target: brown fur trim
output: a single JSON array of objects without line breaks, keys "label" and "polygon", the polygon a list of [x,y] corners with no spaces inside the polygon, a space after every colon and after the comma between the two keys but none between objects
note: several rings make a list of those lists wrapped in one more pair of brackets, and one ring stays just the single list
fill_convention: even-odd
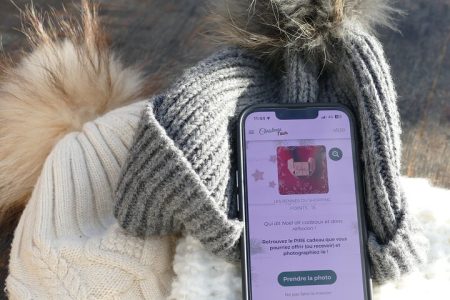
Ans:
[{"label": "brown fur trim", "polygon": [[223,43],[233,44],[253,50],[258,54],[271,60],[278,61],[288,47],[292,51],[303,51],[309,55],[318,55],[325,61],[333,52],[336,41],[345,38],[346,29],[353,26],[359,26],[371,32],[377,24],[393,28],[392,14],[400,12],[388,5],[388,0],[224,0],[213,3],[211,23],[217,30],[218,40]]},{"label": "brown fur trim", "polygon": [[22,12],[26,26],[24,32],[30,41],[32,52],[23,56],[17,65],[9,64],[3,67],[3,72],[0,84],[0,225],[10,222],[20,213],[28,200],[45,161],[53,146],[67,133],[80,130],[85,123],[113,109],[137,100],[141,97],[143,80],[140,73],[132,68],[125,68],[115,56],[109,51],[106,37],[99,25],[96,7],[87,0],[82,0],[82,12],[81,21],[71,20],[68,16],[60,17],[54,14],[47,18],[31,7]]}]

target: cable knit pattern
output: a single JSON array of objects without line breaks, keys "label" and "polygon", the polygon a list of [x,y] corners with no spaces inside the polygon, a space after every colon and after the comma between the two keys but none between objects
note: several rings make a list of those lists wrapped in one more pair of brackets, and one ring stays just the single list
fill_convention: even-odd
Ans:
[{"label": "cable knit pattern", "polygon": [[11,299],[99,299],[111,298],[134,299],[165,299],[170,291],[172,272],[171,268],[174,240],[170,237],[151,237],[143,239],[126,235],[116,222],[112,214],[112,195],[118,180],[120,168],[124,163],[136,129],[144,103],[140,102],[111,112],[97,120],[85,124],[82,131],[67,135],[57,144],[47,160],[29,203],[25,210],[16,230],[11,252],[9,276],[7,280],[7,291]]},{"label": "cable knit pattern", "polygon": [[212,252],[233,259],[238,257],[237,246],[242,225],[235,220],[234,195],[233,167],[235,126],[235,118],[244,106],[254,103],[280,102],[291,103],[314,102],[339,102],[349,105],[357,115],[362,143],[362,157],[366,183],[366,205],[370,232],[368,244],[373,277],[378,281],[394,278],[412,269],[425,259],[426,241],[409,217],[405,198],[399,184],[400,172],[400,125],[396,102],[396,95],[388,67],[380,43],[373,37],[357,27],[349,28],[346,37],[335,46],[342,57],[339,63],[323,70],[321,65],[305,60],[300,52],[288,49],[284,58],[286,67],[284,74],[273,74],[266,70],[266,63],[245,50],[238,48],[228,48],[212,56],[186,72],[168,91],[149,102],[140,122],[135,141],[119,182],[114,213],[122,227],[134,234],[144,236],[177,232],[185,232],[197,238]]}]

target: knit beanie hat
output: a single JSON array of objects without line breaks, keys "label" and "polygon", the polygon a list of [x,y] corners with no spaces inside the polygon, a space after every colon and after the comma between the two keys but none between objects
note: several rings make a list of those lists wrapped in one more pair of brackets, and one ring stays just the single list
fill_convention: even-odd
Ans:
[{"label": "knit beanie hat", "polygon": [[389,10],[384,1],[353,1],[266,0],[262,1],[228,1],[219,19],[232,21],[221,25],[223,36],[235,46],[220,51],[188,70],[166,92],[151,99],[144,110],[117,188],[114,214],[123,228],[137,236],[161,235],[181,232],[194,236],[208,249],[214,253],[235,260],[239,258],[238,244],[243,225],[236,219],[235,150],[236,117],[245,106],[257,103],[296,103],[315,102],[342,103],[348,105],[357,116],[362,147],[361,154],[366,187],[365,204],[369,231],[368,244],[372,277],[379,282],[402,275],[424,260],[426,241],[408,214],[407,203],[399,183],[401,149],[399,116],[396,104],[396,94],[388,66],[380,43],[371,33],[371,25],[377,21],[387,24],[389,19],[385,13]]},{"label": "knit beanie hat", "polygon": [[143,239],[129,236],[117,224],[112,215],[112,194],[120,173],[120,167],[125,160],[144,102],[139,102],[113,111],[85,124],[80,132],[72,132],[59,141],[46,160],[32,196],[21,218],[14,235],[9,266],[9,274],[6,284],[9,299],[15,299],[166,299],[171,290],[174,238],[154,236]]},{"label": "knit beanie hat", "polygon": [[[5,70],[0,83],[0,154],[11,153],[0,158],[0,191],[13,199],[19,185],[26,194],[33,187],[31,196],[15,230],[9,260],[6,290],[9,299],[166,299],[170,292],[173,275],[172,264],[175,244],[174,238],[169,236],[154,236],[143,239],[131,236],[119,227],[113,216],[113,195],[123,165],[126,159],[145,104],[141,99],[142,75],[134,68],[124,66],[104,42],[105,37],[100,27],[95,8],[83,0],[81,20],[51,16],[47,19],[30,7],[23,22],[33,24],[27,34],[33,41],[32,52],[23,56],[19,63]],[[11,177],[11,186],[3,185],[7,176]],[[37,180],[30,184],[32,176]]]}]

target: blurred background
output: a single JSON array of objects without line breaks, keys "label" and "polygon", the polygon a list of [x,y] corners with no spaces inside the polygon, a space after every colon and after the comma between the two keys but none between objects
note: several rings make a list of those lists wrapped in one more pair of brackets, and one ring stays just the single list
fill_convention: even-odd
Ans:
[{"label": "blurred background", "polygon": [[[378,32],[385,49],[399,96],[398,103],[402,120],[403,162],[402,173],[408,177],[427,177],[436,185],[450,189],[450,0],[400,0],[394,5],[404,11],[404,16],[398,16],[397,31],[382,29]],[[100,16],[113,48],[122,58],[125,63],[139,65],[149,77],[148,93],[153,94],[167,86],[173,78],[179,75],[181,71],[214,51],[215,47],[208,38],[206,22],[207,11],[204,0],[97,0],[100,5]],[[25,37],[20,31],[21,25],[19,8],[24,8],[31,0],[0,0],[0,38],[3,52],[14,58],[27,45]],[[0,300],[6,296],[2,294],[7,273],[7,266],[12,230],[0,229]],[[63,6],[70,13],[78,14],[78,0],[33,0],[35,7],[45,11],[52,7],[57,14],[64,14]]]}]

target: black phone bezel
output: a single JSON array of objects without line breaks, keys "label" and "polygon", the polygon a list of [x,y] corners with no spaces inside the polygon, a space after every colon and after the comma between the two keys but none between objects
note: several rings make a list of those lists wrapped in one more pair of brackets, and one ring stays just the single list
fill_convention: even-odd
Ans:
[{"label": "black phone bezel", "polygon": [[245,226],[241,238],[241,255],[242,275],[243,299],[248,300],[252,299],[249,286],[250,280],[250,267],[248,245],[249,245],[247,219],[248,221],[247,204],[247,197],[245,171],[246,173],[245,132],[245,119],[252,113],[260,111],[270,111],[283,109],[320,110],[338,110],[344,112],[348,117],[350,121],[350,126],[353,156],[353,162],[355,178],[355,185],[357,197],[357,208],[359,235],[361,242],[360,247],[363,275],[364,300],[372,300],[372,285],[370,277],[370,269],[367,247],[367,229],[364,210],[364,194],[365,196],[360,160],[357,129],[354,115],[350,109],[345,105],[336,103],[310,104],[274,104],[264,104],[252,105],[244,109],[241,113],[238,120],[238,138],[237,142],[238,152],[238,176],[237,180],[239,189],[239,199],[238,203],[239,215],[240,220],[244,222]]}]

